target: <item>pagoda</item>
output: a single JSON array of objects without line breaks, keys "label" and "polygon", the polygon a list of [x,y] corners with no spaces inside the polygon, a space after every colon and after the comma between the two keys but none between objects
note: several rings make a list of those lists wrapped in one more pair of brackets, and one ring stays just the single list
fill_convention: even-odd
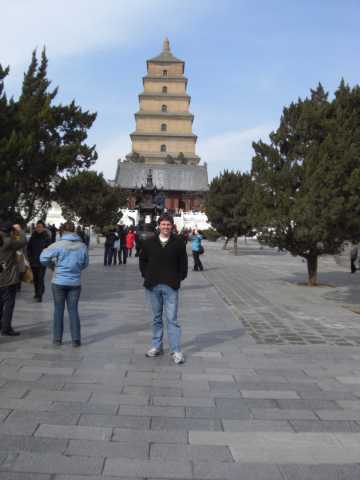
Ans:
[{"label": "pagoda", "polygon": [[185,62],[175,57],[170,50],[169,40],[165,38],[162,52],[157,56],[147,60],[147,73],[143,78],[143,91],[139,96],[139,111],[135,113],[136,129],[130,136],[133,150],[123,159],[118,161],[115,183],[129,192],[129,208],[135,208],[142,203],[145,190],[149,196],[149,178],[151,178],[154,197],[160,192],[164,198],[164,207],[168,210],[176,212],[180,209],[187,211],[198,210],[202,208],[205,193],[208,189],[207,164],[200,165],[200,158],[195,152],[197,137],[192,130],[194,116],[189,110],[191,97],[187,94],[187,79],[184,75]]}]

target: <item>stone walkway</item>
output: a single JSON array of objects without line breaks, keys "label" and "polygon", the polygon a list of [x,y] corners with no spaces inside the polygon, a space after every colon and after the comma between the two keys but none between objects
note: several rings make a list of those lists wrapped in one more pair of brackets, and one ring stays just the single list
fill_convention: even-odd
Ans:
[{"label": "stone walkway", "polygon": [[73,349],[66,332],[66,344],[59,348],[51,345],[50,333],[52,304],[48,291],[43,304],[32,303],[32,288],[25,285],[17,301],[14,325],[22,331],[22,336],[11,340],[0,336],[0,480],[97,480],[101,479],[292,480],[308,479],[347,480],[360,479],[360,317],[352,311],[359,307],[359,275],[351,275],[329,258],[322,259],[320,280],[325,286],[313,289],[299,285],[305,278],[305,264],[298,259],[267,249],[262,250],[252,241],[235,257],[215,244],[206,244],[205,273],[191,272],[182,289],[180,318],[183,328],[183,346],[187,361],[182,367],[173,365],[167,351],[162,358],[148,359],[143,356],[149,344],[149,318],[135,258],[125,266],[103,267],[101,249],[92,250],[91,265],[85,274],[81,307],[84,345],[79,349]]}]

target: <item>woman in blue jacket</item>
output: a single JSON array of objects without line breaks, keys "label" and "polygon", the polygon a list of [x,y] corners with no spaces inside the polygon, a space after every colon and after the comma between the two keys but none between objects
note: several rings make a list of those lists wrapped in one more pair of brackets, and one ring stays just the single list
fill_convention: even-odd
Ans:
[{"label": "woman in blue jacket", "polygon": [[203,237],[195,228],[189,238],[191,242],[192,247],[192,251],[194,262],[194,271],[203,271],[203,266],[201,261],[200,260],[200,256],[203,252],[202,242],[203,238]]},{"label": "woman in blue jacket", "polygon": [[81,290],[81,271],[88,266],[88,251],[86,246],[81,239],[75,232],[75,227],[72,222],[68,222],[63,225],[63,233],[61,240],[52,244],[41,253],[40,258],[41,264],[54,269],[54,275],[52,281],[52,289],[54,301],[53,336],[53,342],[56,346],[62,344],[63,331],[64,327],[63,323],[65,303],[66,301],[69,316],[70,328],[73,346],[77,347],[81,345],[81,337],[80,320],[78,310],[78,306]]}]

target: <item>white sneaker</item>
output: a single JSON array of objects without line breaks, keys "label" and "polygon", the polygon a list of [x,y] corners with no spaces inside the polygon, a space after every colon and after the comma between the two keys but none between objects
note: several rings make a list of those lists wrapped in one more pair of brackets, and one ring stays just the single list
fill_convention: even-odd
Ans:
[{"label": "white sneaker", "polygon": [[163,353],[163,349],[162,347],[158,348],[152,347],[146,352],[145,356],[150,358],[162,355]]},{"label": "white sneaker", "polygon": [[173,353],[172,354],[173,360],[175,364],[183,364],[185,360],[182,352],[175,352]]}]

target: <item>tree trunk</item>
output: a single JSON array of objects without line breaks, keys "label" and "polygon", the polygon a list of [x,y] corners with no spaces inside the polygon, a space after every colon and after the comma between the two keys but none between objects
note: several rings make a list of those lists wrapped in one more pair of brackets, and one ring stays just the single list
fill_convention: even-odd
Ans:
[{"label": "tree trunk", "polygon": [[308,276],[308,285],[311,286],[316,286],[317,284],[317,277],[318,261],[318,257],[317,255],[313,255],[306,258],[307,262]]},{"label": "tree trunk", "polygon": [[237,255],[238,251],[238,245],[237,240],[238,242],[238,237],[236,233],[234,236],[234,254]]},{"label": "tree trunk", "polygon": [[222,248],[224,250],[226,250],[228,243],[230,239],[230,237],[226,237],[224,244]]}]

